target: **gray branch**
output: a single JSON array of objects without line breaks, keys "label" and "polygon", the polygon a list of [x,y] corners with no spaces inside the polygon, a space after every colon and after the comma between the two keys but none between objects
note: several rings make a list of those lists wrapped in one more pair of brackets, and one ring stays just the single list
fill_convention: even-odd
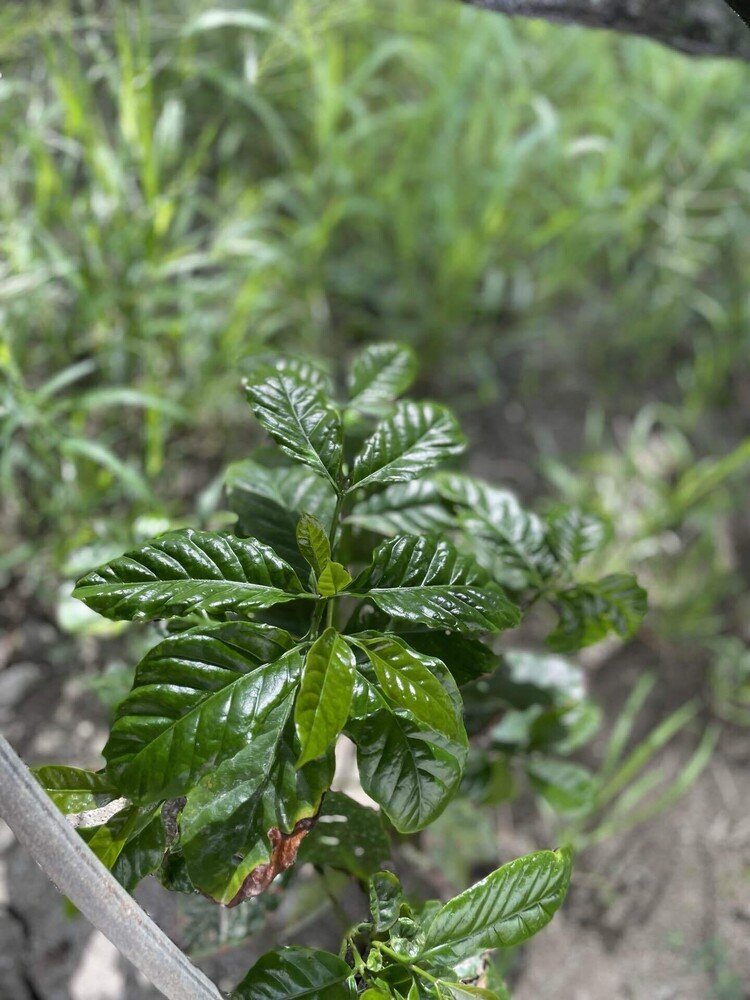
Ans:
[{"label": "gray branch", "polygon": [[476,6],[501,13],[609,29],[646,36],[691,54],[717,55],[750,60],[750,30],[724,0],[464,0]]},{"label": "gray branch", "polygon": [[221,993],[186,957],[119,884],[60,813],[4,738],[0,735],[0,814],[19,840],[61,892],[68,896],[87,918],[170,1000],[221,1000]]}]

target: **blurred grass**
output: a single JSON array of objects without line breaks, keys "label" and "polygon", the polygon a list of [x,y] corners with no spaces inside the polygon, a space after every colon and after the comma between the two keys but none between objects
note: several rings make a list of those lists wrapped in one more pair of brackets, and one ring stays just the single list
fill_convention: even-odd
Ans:
[{"label": "blurred grass", "polygon": [[510,398],[532,400],[539,420],[570,389],[609,416],[631,413],[653,396],[678,403],[682,427],[703,435],[735,397],[747,372],[750,307],[750,73],[744,64],[687,59],[644,41],[505,19],[445,1],[425,7],[416,0],[349,0],[210,5],[192,0],[86,3],[5,4],[0,12],[0,265],[2,522],[16,546],[6,562],[26,558],[28,543],[51,546],[60,557],[141,513],[178,513],[221,462],[246,451],[246,421],[236,373],[242,357],[270,342],[339,360],[356,342],[389,337],[409,340],[419,349],[430,387],[471,412]]}]

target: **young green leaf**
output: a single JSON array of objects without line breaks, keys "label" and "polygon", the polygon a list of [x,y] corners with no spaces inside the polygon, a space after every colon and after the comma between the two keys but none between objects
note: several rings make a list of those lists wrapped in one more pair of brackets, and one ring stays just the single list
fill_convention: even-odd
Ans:
[{"label": "young green leaf", "polygon": [[368,346],[355,357],[348,379],[349,399],[348,407],[368,415],[380,416],[388,412],[390,404],[408,389],[416,377],[418,367],[416,356],[413,349],[403,344],[386,342]]},{"label": "young green leaf", "polygon": [[324,597],[331,597],[341,592],[347,588],[352,581],[352,577],[343,565],[337,562],[330,561],[320,575],[317,581],[317,585],[318,593]]},{"label": "young green leaf", "polygon": [[354,1000],[356,994],[352,969],[341,959],[330,953],[302,947],[285,947],[263,955],[250,970],[231,996],[231,1000],[305,1000]]},{"label": "young green leaf", "polygon": [[251,459],[230,464],[225,480],[228,506],[239,516],[234,530],[239,537],[253,537],[274,549],[301,577],[307,573],[307,564],[302,558],[296,545],[295,532],[298,517],[304,511],[310,512],[320,521],[326,531],[330,529],[335,503],[335,496],[329,483],[304,466],[268,466]]},{"label": "young green leaf", "polygon": [[441,628],[461,632],[494,632],[517,625],[520,620],[520,611],[490,579],[471,557],[459,554],[451,542],[433,537],[400,536],[381,544],[374,552],[372,565],[355,580],[350,590],[357,595],[370,597],[381,610],[395,618],[437,629]]},{"label": "young green leaf", "polygon": [[402,905],[406,902],[400,881],[394,873],[386,871],[379,871],[370,878],[369,890],[370,912],[375,933],[383,933],[393,927],[400,914]]},{"label": "young green leaf", "polygon": [[92,772],[79,768],[60,765],[46,765],[31,769],[32,772],[55,804],[63,813],[74,814],[96,809],[118,798],[118,793],[104,772]]},{"label": "young green leaf", "polygon": [[380,813],[359,803],[341,792],[329,792],[326,796],[315,826],[303,842],[298,857],[300,863],[308,862],[319,866],[324,865],[344,871],[359,879],[368,879],[390,856],[391,850]]},{"label": "young green leaf", "polygon": [[[432,669],[435,661],[416,652],[395,636],[384,635],[376,638],[358,639],[357,643],[365,652],[373,667],[382,691],[393,705],[407,710],[417,721],[450,737],[458,737],[463,728],[461,714]],[[449,674],[442,683],[454,683]],[[455,696],[460,706],[460,697],[456,689]]]},{"label": "young green leaf", "polygon": [[138,884],[147,876],[154,873],[162,863],[167,846],[165,829],[160,810],[153,811],[152,817],[146,825],[126,842],[111,870],[113,875],[127,891],[132,893]]},{"label": "young green leaf", "polygon": [[607,634],[614,633],[622,638],[628,638],[634,634],[646,614],[647,608],[646,592],[640,587],[633,576],[626,574],[613,574],[592,583],[580,584],[555,594],[555,602],[558,607],[560,618],[557,626],[547,638],[548,647],[559,652],[570,652],[593,644],[604,638]]},{"label": "young green leaf", "polygon": [[200,628],[167,638],[148,653],[137,668],[133,691],[120,705],[104,752],[108,774],[120,791],[135,801],[152,802],[185,794],[209,768],[240,751],[263,727],[266,716],[297,684],[302,667],[302,656],[291,648],[293,639],[281,630],[258,624],[237,622],[206,629]]},{"label": "young green leaf", "polygon": [[412,833],[424,828],[442,812],[457,790],[464,770],[467,754],[466,744],[420,726],[410,715],[381,710],[361,720],[349,720],[347,731],[357,745],[357,757],[361,783],[365,792],[381,806],[399,832]]},{"label": "young green leaf", "polygon": [[233,611],[238,614],[313,595],[305,594],[295,571],[267,546],[253,539],[243,539],[185,528],[164,535],[108,563],[79,580],[73,594],[94,610],[111,619],[158,619],[197,611],[216,612]]},{"label": "young green leaf", "polygon": [[466,443],[457,421],[451,412],[438,404],[405,401],[398,405],[393,415],[379,423],[373,434],[365,443],[362,451],[354,461],[351,477],[350,492],[380,484],[405,482],[416,478],[440,462],[463,451]]},{"label": "young green leaf", "polygon": [[342,637],[332,628],[328,628],[307,651],[301,684],[295,708],[295,723],[301,749],[298,766],[323,754],[342,730],[348,717],[354,690],[355,660],[353,652]]},{"label": "young green leaf", "polygon": [[390,947],[401,957],[408,960],[413,960],[422,952],[425,941],[425,936],[422,924],[411,916],[399,916],[389,935]]},{"label": "young green leaf", "polygon": [[85,836],[89,847],[108,869],[112,869],[128,843],[138,836],[159,814],[159,808],[141,806],[131,803],[113,816],[102,826],[81,831]]},{"label": "young green leaf", "polygon": [[441,980],[438,984],[439,995],[454,1000],[484,1000],[500,1000],[499,995],[488,989],[482,988],[475,986]]},{"label": "young green leaf", "polygon": [[571,854],[567,848],[556,851],[542,851],[511,861],[447,903],[433,916],[426,929],[426,942],[420,960],[451,965],[484,950],[517,945],[543,928],[563,902],[569,885],[571,869]]},{"label": "young green leaf", "polygon": [[290,691],[253,732],[245,747],[206,774],[188,794],[180,822],[181,843],[190,879],[203,893],[223,904],[232,906],[266,891],[276,876],[294,864],[299,847],[312,828],[323,797],[333,777],[333,753],[299,768],[294,765],[299,752],[291,719],[294,692]]},{"label": "young green leaf", "polygon": [[271,377],[257,384],[249,384],[246,389],[250,404],[260,424],[291,458],[309,466],[317,474],[329,480],[335,489],[341,463],[343,434],[340,414],[322,391],[305,385],[287,376],[281,375]]},{"label": "young green leaf", "polygon": [[313,515],[302,513],[296,525],[296,539],[299,550],[312,569],[317,580],[325,569],[331,560],[331,548],[328,536],[322,524]]}]

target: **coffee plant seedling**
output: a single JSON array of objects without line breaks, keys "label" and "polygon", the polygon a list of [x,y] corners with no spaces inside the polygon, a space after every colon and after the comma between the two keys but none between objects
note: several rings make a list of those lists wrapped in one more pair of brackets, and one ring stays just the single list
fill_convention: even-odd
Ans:
[{"label": "coffee plant seedling", "polygon": [[[508,863],[444,905],[411,906],[393,872],[379,870],[390,854],[384,819],[401,834],[416,834],[439,816],[460,787],[469,751],[460,687],[501,674],[506,664],[485,639],[519,625],[523,608],[544,597],[558,610],[559,622],[548,640],[553,650],[577,649],[611,632],[630,636],[645,611],[644,594],[631,577],[620,575],[593,582],[576,581],[573,568],[604,536],[601,522],[571,510],[555,510],[547,521],[523,510],[511,494],[457,473],[433,471],[465,450],[464,438],[452,412],[437,403],[395,402],[415,378],[415,355],[398,344],[379,344],[358,354],[349,373],[347,402],[336,405],[329,377],[310,362],[268,357],[250,367],[245,387],[252,411],[282,453],[264,450],[229,469],[226,495],[238,517],[232,531],[173,530],[92,571],[78,582],[74,595],[108,619],[168,622],[166,635],[138,664],[132,690],[119,706],[104,753],[107,768],[96,773],[55,766],[39,768],[36,775],[63,811],[80,813],[121,797],[127,802],[106,824],[84,830],[89,846],[129,890],[151,872],[170,888],[199,892],[230,908],[259,895],[299,860],[349,871],[369,892],[370,918],[347,934],[338,955],[299,947],[280,948],[260,958],[232,996],[238,999],[309,997],[324,1000],[501,997],[505,989],[482,980],[482,955],[524,941],[544,927],[564,900],[572,868],[569,849],[543,850]],[[355,744],[361,784],[381,813],[329,789],[334,775],[334,744],[342,732]]]}]

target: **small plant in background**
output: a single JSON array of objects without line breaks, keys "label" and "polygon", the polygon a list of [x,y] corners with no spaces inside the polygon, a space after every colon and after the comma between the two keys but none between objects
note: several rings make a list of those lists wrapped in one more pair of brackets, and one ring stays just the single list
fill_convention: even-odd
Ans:
[{"label": "small plant in background", "polygon": [[[370,919],[348,932],[338,955],[294,947],[272,951],[257,961],[234,996],[290,997],[303,986],[310,997],[490,998],[504,995],[504,987],[487,985],[482,956],[488,950],[516,945],[544,927],[564,900],[570,876],[571,850],[540,851],[510,862],[447,903],[411,904],[394,873],[380,870],[391,852],[383,823],[405,836],[423,830],[439,816],[471,774],[469,737],[488,708],[508,714],[500,725],[527,736],[527,750],[554,733],[558,747],[569,752],[592,732],[592,711],[583,698],[568,696],[580,679],[560,657],[496,652],[493,637],[518,626],[527,610],[543,600],[559,614],[547,643],[555,650],[576,650],[611,633],[629,637],[645,613],[645,592],[624,573],[594,580],[578,575],[577,565],[604,537],[603,523],[574,509],[555,509],[546,520],[523,510],[512,495],[468,476],[434,469],[464,452],[465,441],[454,415],[440,404],[397,400],[416,377],[415,354],[398,344],[379,344],[359,353],[349,370],[345,402],[334,403],[335,388],[325,371],[297,358],[265,358],[252,364],[245,388],[254,415],[281,451],[263,450],[228,470],[228,498],[238,517],[232,531],[171,530],[79,579],[74,595],[109,620],[165,621],[166,636],[139,662],[132,689],[116,711],[101,773],[53,766],[38,769],[37,776],[64,812],[79,813],[121,798],[125,802],[105,824],[82,830],[91,848],[129,890],[152,872],[169,888],[199,892],[231,908],[260,896],[299,859],[347,872],[369,888]],[[380,813],[330,789],[334,774],[334,744],[343,733],[355,744],[361,785]],[[553,783],[540,760],[529,761],[529,776],[540,786]]]},{"label": "small plant in background", "polygon": [[543,460],[545,470],[558,491],[570,503],[590,504],[608,520],[618,523],[618,533],[594,557],[593,568],[605,574],[610,566],[623,563],[637,569],[649,588],[652,629],[658,642],[698,654],[707,662],[712,711],[722,720],[748,725],[748,656],[746,644],[735,633],[744,634],[743,578],[740,572],[742,543],[733,529],[737,500],[750,472],[750,439],[745,439],[718,457],[698,459],[684,412],[665,406],[644,406],[619,444],[606,440],[599,420],[591,419],[587,452],[574,470],[550,456]]}]

